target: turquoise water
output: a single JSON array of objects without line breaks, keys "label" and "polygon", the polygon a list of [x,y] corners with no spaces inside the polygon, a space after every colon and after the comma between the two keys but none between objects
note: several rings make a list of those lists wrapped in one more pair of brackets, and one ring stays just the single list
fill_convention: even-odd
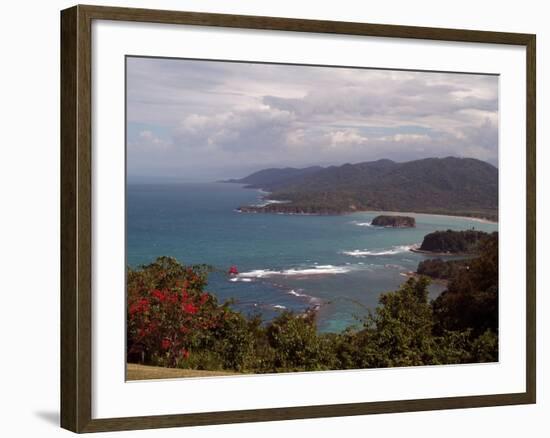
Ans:
[{"label": "turquoise water", "polygon": [[[370,222],[379,212],[332,216],[313,216],[266,214],[243,214],[236,211],[237,206],[259,203],[263,193],[234,184],[211,183],[127,186],[127,263],[134,267],[150,262],[160,255],[174,256],[184,264],[208,263],[217,270],[210,275],[208,289],[222,300],[234,298],[236,308],[249,314],[260,313],[268,320],[283,309],[301,311],[309,307],[318,307],[318,325],[320,331],[339,331],[357,322],[357,317],[376,307],[380,293],[397,289],[405,279],[404,273],[415,270],[419,262],[430,257],[409,251],[410,246],[421,242],[424,235],[436,230],[473,228],[486,231],[496,231],[499,225],[471,219],[411,213],[417,220],[417,227],[410,229],[383,228],[370,226]],[[235,264],[241,274],[235,277],[226,276],[226,271]],[[430,290],[432,297],[441,292],[441,287],[434,285]]]}]

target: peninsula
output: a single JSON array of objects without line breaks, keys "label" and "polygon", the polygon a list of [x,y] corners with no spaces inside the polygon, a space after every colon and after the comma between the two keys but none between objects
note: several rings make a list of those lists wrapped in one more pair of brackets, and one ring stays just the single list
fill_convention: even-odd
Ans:
[{"label": "peninsula", "polygon": [[284,202],[269,202],[264,205],[246,205],[238,207],[239,212],[248,213],[317,214],[342,214],[363,211],[382,211],[411,212],[473,217],[491,220],[498,220],[498,169],[489,163],[471,158],[448,157],[444,158],[430,158],[404,162],[396,162],[388,159],[337,166],[322,167],[314,166],[303,168],[274,168],[261,170],[240,179],[231,179],[222,182],[244,184],[246,188],[260,189],[269,193],[263,199]]},{"label": "peninsula", "polygon": [[435,231],[424,236],[422,243],[418,249],[411,249],[411,251],[430,254],[451,255],[474,255],[478,253],[481,244],[490,236],[488,233],[471,229],[472,230],[456,231],[452,230],[440,231]]}]

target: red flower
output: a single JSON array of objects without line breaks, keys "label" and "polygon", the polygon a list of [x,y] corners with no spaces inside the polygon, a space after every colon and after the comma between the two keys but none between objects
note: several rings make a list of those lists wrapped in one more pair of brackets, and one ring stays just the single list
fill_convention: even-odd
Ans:
[{"label": "red flower", "polygon": [[206,303],[207,300],[208,302],[209,297],[208,293],[205,293],[201,294],[200,300],[200,304],[202,305]]},{"label": "red flower", "polygon": [[160,301],[162,302],[165,301],[166,297],[166,293],[163,292],[157,289],[156,289],[151,292],[151,295],[156,298]]},{"label": "red flower", "polygon": [[183,305],[183,311],[190,314],[194,314],[197,313],[198,309],[198,307],[191,303],[187,303]]},{"label": "red flower", "polygon": [[188,290],[183,289],[182,292],[182,303],[184,303],[189,300],[189,295],[187,291]]},{"label": "red flower", "polygon": [[134,316],[135,312],[136,314],[138,310],[138,308],[137,304],[131,304],[129,310],[130,316]]},{"label": "red flower", "polygon": [[146,312],[149,310],[150,304],[148,299],[146,298],[142,298],[136,303],[134,303],[130,306],[129,311],[130,315],[132,316],[137,313],[141,313]]},{"label": "red flower", "polygon": [[171,343],[170,339],[166,338],[163,338],[161,344],[162,349],[166,350],[170,348],[171,344]]},{"label": "red flower", "polygon": [[182,356],[186,359],[188,359],[190,354],[188,350],[184,348],[184,349],[181,350]]}]

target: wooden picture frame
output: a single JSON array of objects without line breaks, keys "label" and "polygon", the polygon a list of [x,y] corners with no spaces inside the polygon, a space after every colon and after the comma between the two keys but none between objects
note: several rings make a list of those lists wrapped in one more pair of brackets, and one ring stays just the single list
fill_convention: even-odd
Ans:
[{"label": "wooden picture frame", "polygon": [[[61,427],[76,432],[90,432],[298,419],[478,407],[536,403],[536,358],[535,219],[536,215],[535,194],[536,82],[535,73],[536,35],[526,34],[341,22],[267,17],[88,6],[78,6],[61,11]],[[519,393],[325,405],[168,415],[92,419],[92,274],[91,270],[92,224],[92,158],[91,154],[92,110],[91,72],[92,66],[91,30],[93,20],[107,20],[302,32],[497,44],[525,46],[526,50],[526,140],[527,167],[526,306],[526,391]]]}]

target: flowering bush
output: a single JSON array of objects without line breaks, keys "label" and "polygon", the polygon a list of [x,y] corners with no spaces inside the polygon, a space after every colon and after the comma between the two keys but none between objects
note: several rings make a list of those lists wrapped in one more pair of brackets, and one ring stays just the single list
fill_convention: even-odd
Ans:
[{"label": "flowering bush", "polygon": [[227,309],[223,306],[219,306],[214,296],[203,290],[206,285],[207,268],[203,266],[189,268],[181,266],[173,259],[164,257],[138,271],[128,271],[128,305],[127,310],[128,354],[129,358],[137,358],[142,361],[148,360],[167,366],[176,366],[179,362],[189,360],[194,347],[201,343],[209,332],[221,325]]}]

